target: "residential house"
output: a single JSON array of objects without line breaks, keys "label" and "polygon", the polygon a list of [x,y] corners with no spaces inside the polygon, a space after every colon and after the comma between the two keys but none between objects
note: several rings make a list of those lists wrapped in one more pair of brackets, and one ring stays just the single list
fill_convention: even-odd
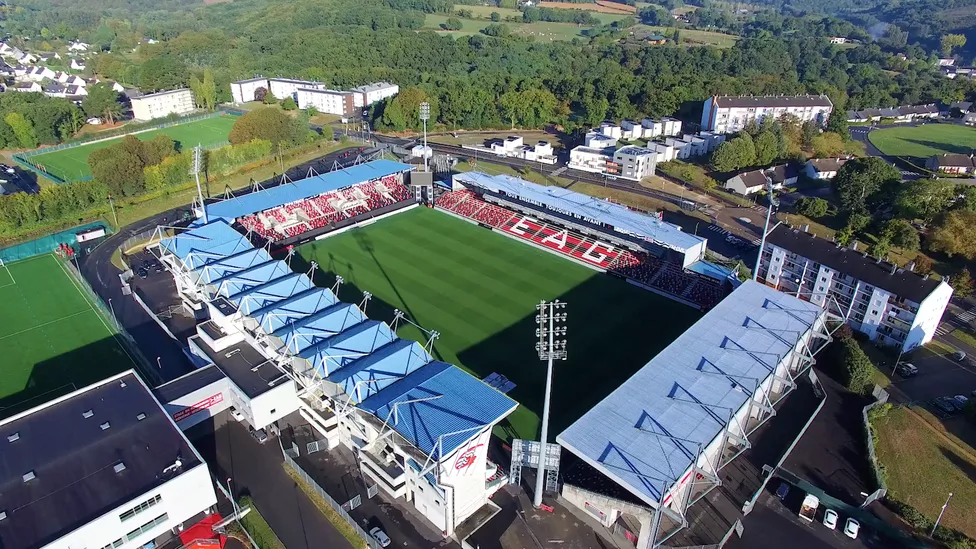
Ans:
[{"label": "residential house", "polygon": [[779,118],[786,113],[795,116],[801,121],[811,121],[819,125],[825,124],[833,108],[833,104],[826,95],[768,96],[720,96],[716,95],[704,101],[701,123],[702,130],[720,133],[734,133],[740,131],[750,122],[760,122],[767,117]]},{"label": "residential house", "polygon": [[926,168],[930,170],[948,174],[968,174],[973,173],[976,168],[976,163],[974,163],[974,156],[972,153],[968,155],[962,154],[947,154],[935,155],[929,158],[926,162]]},{"label": "residential house", "polygon": [[639,181],[648,176],[654,175],[656,167],[656,151],[648,148],[635,146],[625,146],[615,151],[613,157],[613,161],[616,166],[617,175],[626,179]]},{"label": "residential house", "polygon": [[720,145],[726,141],[726,135],[718,133],[706,131],[699,132],[698,136],[706,141],[706,154],[712,152],[717,149]]},{"label": "residential house", "polygon": [[25,76],[25,78],[39,82],[48,79],[56,80],[57,73],[49,68],[41,66],[37,66],[28,70]]},{"label": "residential house", "polygon": [[949,105],[946,111],[946,114],[949,115],[956,109],[963,113],[966,113],[972,110],[973,102],[965,101],[956,101]]},{"label": "residential house", "polygon": [[663,45],[667,43],[667,38],[659,34],[651,34],[646,38],[646,42],[651,45]]},{"label": "residential house", "polygon": [[599,128],[599,132],[603,135],[618,140],[622,138],[623,131],[621,127],[614,123],[610,122],[602,122]]},{"label": "residential house", "polygon": [[738,174],[726,181],[725,189],[744,195],[748,195],[765,190],[767,186],[771,184],[773,189],[780,189],[796,183],[798,179],[798,173],[793,165],[779,165],[769,168],[749,171]]},{"label": "residential house", "polygon": [[941,67],[954,66],[955,64],[955,59],[951,57],[947,58],[942,58],[938,59],[938,66]]},{"label": "residential house", "polygon": [[632,140],[644,138],[644,128],[640,123],[628,120],[623,120],[620,125],[622,129],[622,139]]},{"label": "residential house", "polygon": [[60,60],[61,56],[56,52],[43,52],[38,54],[38,59],[40,62],[49,63],[55,60]]},{"label": "residential house", "polygon": [[18,92],[41,92],[42,88],[38,82],[34,81],[27,82],[19,82],[9,89]]},{"label": "residential house", "polygon": [[829,42],[832,44],[843,44],[847,43],[848,39],[845,37],[841,37],[831,36],[833,37],[829,37]]},{"label": "residential house", "polygon": [[69,65],[72,70],[76,70],[81,71],[86,69],[86,62],[82,59],[76,58],[72,58]]},{"label": "residential house", "polygon": [[570,160],[567,167],[584,171],[598,173],[607,173],[608,165],[612,163],[614,151],[613,147],[595,148],[587,146],[577,146],[570,151]]},{"label": "residential house", "polygon": [[848,160],[848,158],[839,157],[837,158],[823,158],[811,159],[806,162],[804,169],[806,176],[812,179],[821,180],[829,180],[836,176],[838,171]]},{"label": "residential house", "polygon": [[584,145],[586,148],[597,149],[603,149],[616,146],[618,138],[614,138],[593,130],[591,130],[585,134],[584,141]]},{"label": "residential house", "polygon": [[680,159],[686,159],[692,157],[692,146],[690,142],[680,138],[669,137],[665,139],[665,145],[673,147],[675,151],[675,158]]},{"label": "residential house", "polygon": [[0,60],[0,75],[7,76],[15,76],[16,72],[15,68],[11,66],[3,60]]},{"label": "residential house", "polygon": [[68,50],[72,52],[87,52],[91,47],[91,45],[83,42],[73,42],[68,46]]},{"label": "residential house", "polygon": [[53,97],[63,98],[67,95],[65,86],[55,80],[53,80],[44,85],[43,89],[43,93],[48,96]]},{"label": "residential house", "polygon": [[647,139],[655,138],[664,135],[663,130],[663,124],[650,118],[644,118],[641,122],[642,127],[644,128],[643,137]]},{"label": "residential house", "polygon": [[500,156],[511,156],[515,154],[517,150],[521,149],[524,143],[522,137],[518,136],[510,136],[505,139],[495,139],[490,145],[491,151]]},{"label": "residential house", "polygon": [[66,85],[65,88],[66,89],[65,93],[67,98],[74,100],[80,100],[89,94],[87,90],[84,86],[74,85]]}]

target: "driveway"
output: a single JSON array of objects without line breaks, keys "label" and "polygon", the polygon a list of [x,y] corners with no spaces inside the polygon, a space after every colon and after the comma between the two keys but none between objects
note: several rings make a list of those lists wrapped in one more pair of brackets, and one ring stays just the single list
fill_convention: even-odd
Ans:
[{"label": "driveway", "polygon": [[225,412],[190,429],[185,433],[207,462],[214,476],[226,485],[228,477],[235,497],[250,495],[257,508],[287,549],[352,549],[351,545],[332,525],[283,469],[281,451],[276,437],[272,437],[264,444],[259,444],[241,423],[229,419],[229,415]]}]

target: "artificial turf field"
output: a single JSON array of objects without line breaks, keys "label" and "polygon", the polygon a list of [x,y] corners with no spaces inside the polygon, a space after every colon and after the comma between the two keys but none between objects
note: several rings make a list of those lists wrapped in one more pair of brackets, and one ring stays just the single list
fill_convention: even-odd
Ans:
[{"label": "artificial turf field", "polygon": [[[503,426],[505,438],[538,439],[539,415],[544,395],[545,367],[535,354],[535,306],[542,300],[560,299],[568,303],[568,361],[555,363],[549,434],[551,439],[618,386],[700,317],[699,311],[549,253],[434,210],[419,208],[299,248],[302,267],[314,260],[323,271],[344,277],[340,298],[359,303],[365,290],[374,296],[367,307],[369,317],[390,320],[394,307],[425,328],[441,333],[435,344],[436,358],[461,366],[482,378],[496,371],[518,385],[509,395],[522,404]],[[422,340],[420,331],[408,326],[400,331],[400,336]],[[316,280],[320,286],[332,280]]]},{"label": "artificial turf field", "polygon": [[970,154],[976,147],[976,129],[954,124],[945,124],[931,123],[918,126],[911,126],[887,128],[871,131],[868,135],[869,141],[884,154],[895,156],[907,156],[919,158],[927,158],[934,155],[947,153]]},{"label": "artificial turf field", "polygon": [[[201,144],[205,146],[227,141],[231,129],[236,118],[228,114],[216,117],[208,118],[135,134],[140,140],[149,140],[160,134],[166,135],[178,143],[179,147],[189,148]],[[66,181],[75,181],[92,174],[86,161],[91,152],[119,142],[124,136],[116,138],[30,157],[31,161],[43,167],[45,171]]]},{"label": "artificial turf field", "polygon": [[57,257],[48,254],[14,262],[0,268],[0,417],[6,417],[111,375],[134,367],[133,361],[115,339],[109,324],[77,286]]}]

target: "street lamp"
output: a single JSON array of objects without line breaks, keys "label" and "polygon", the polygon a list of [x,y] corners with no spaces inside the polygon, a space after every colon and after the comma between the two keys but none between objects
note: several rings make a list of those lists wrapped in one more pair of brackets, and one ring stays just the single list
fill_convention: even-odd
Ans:
[{"label": "street lamp", "polygon": [[536,320],[539,326],[536,330],[537,341],[536,348],[540,360],[547,361],[547,376],[542,421],[540,451],[533,505],[537,508],[541,506],[545,477],[545,463],[547,444],[548,428],[553,362],[557,360],[566,360],[567,356],[565,339],[556,340],[556,336],[565,337],[567,329],[565,325],[567,313],[558,311],[565,308],[566,303],[556,300],[552,302],[541,301],[537,307],[538,313]]},{"label": "street lamp", "polygon": [[946,509],[953,494],[951,491],[948,496],[946,501],[942,507],[939,515],[933,527],[930,537],[934,536],[936,530]]},{"label": "street lamp", "polygon": [[430,117],[430,103],[425,101],[425,102],[420,103],[420,118],[423,123],[423,146],[424,172],[428,171],[427,142],[427,122]]},{"label": "street lamp", "polygon": [[161,357],[157,356],[157,365],[160,370],[161,370]]}]

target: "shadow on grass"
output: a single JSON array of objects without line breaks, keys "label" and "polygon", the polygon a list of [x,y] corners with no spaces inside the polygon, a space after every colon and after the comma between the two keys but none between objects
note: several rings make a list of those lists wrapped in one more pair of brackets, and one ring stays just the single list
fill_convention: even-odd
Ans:
[{"label": "shadow on grass", "polygon": [[[970,155],[974,150],[974,148],[966,145],[943,142],[918,139],[902,139],[906,142],[946,152],[952,154],[961,154]],[[924,163],[925,157],[912,157],[913,160],[917,160],[920,158]]]},{"label": "shadow on grass", "polygon": [[131,362],[114,338],[108,337],[49,359],[34,364],[25,387],[21,390],[0,399],[0,418],[5,418],[22,412],[118,373],[131,368]]}]

